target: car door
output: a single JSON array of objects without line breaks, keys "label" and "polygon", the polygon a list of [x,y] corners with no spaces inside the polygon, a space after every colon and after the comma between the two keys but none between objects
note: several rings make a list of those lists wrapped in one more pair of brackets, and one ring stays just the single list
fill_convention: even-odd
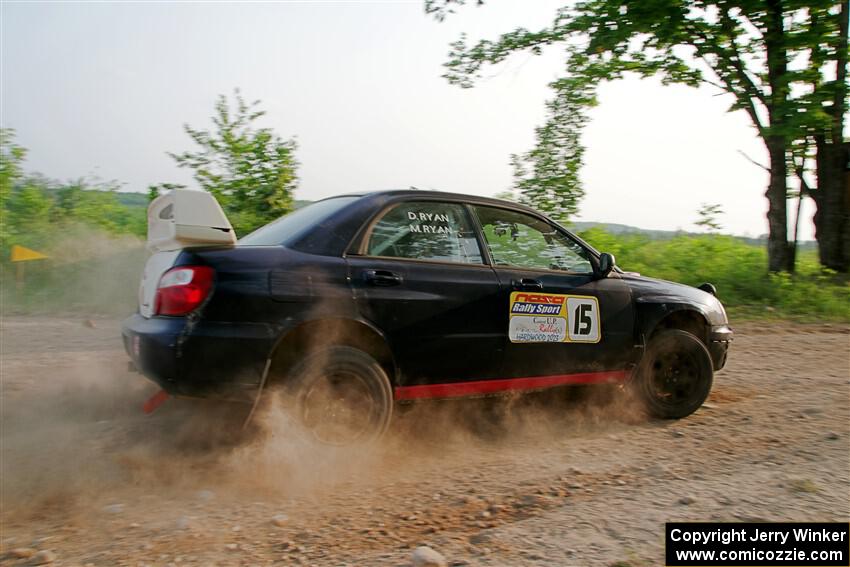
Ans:
[{"label": "car door", "polygon": [[[399,386],[433,385],[490,378],[499,371],[505,336],[499,318],[500,285],[497,277],[487,262],[476,236],[470,213],[462,203],[427,200],[408,200],[388,205],[368,226],[354,253],[347,254],[351,284],[360,314],[382,331],[388,340],[400,371]],[[409,392],[412,397],[427,397],[429,390],[396,390]]]},{"label": "car door", "polygon": [[596,255],[567,233],[541,216],[514,209],[475,205],[472,206],[495,271],[500,281],[502,325],[505,330],[503,373],[506,378],[560,376],[567,383],[621,378],[623,369],[632,358],[634,345],[634,312],[630,289],[614,272],[604,279],[595,276]]}]

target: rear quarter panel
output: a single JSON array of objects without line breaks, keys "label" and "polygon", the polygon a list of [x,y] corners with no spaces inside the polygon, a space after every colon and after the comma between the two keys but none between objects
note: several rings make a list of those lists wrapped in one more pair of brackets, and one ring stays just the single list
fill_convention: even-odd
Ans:
[{"label": "rear quarter panel", "polygon": [[185,251],[178,261],[178,265],[200,264],[213,267],[216,272],[215,290],[209,302],[203,309],[203,318],[207,320],[260,322],[282,327],[291,326],[291,322],[307,320],[327,316],[351,316],[356,314],[348,281],[347,266],[342,258],[303,253],[280,246],[244,247],[239,246],[231,249],[215,250]]}]

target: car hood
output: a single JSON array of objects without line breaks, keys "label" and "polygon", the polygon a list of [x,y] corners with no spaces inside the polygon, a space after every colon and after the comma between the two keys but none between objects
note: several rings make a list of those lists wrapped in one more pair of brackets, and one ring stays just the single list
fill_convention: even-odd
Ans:
[{"label": "car hood", "polygon": [[627,273],[620,276],[632,289],[634,299],[638,303],[656,303],[685,304],[693,306],[705,315],[711,325],[726,325],[728,321],[725,311],[720,301],[712,294],[691,286],[674,282]]}]

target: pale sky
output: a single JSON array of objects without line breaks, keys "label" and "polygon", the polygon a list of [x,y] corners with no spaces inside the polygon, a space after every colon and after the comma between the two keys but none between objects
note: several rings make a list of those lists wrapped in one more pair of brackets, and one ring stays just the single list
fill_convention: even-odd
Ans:
[{"label": "pale sky", "polygon": [[[216,95],[239,87],[247,99],[260,99],[268,113],[261,123],[285,137],[297,136],[300,183],[296,198],[315,199],[340,193],[412,186],[488,196],[508,189],[512,181],[509,155],[531,148],[534,127],[542,122],[548,82],[560,75],[562,58],[556,49],[540,57],[518,55],[494,70],[473,90],[450,86],[441,76],[449,44],[464,30],[473,38],[491,37],[519,26],[534,28],[547,24],[562,1],[506,1],[464,8],[441,24],[424,15],[422,0],[408,2],[161,3],[157,2],[2,2],[2,71],[0,124],[17,129],[18,142],[29,149],[27,169],[62,180],[91,175],[124,182],[123,190],[142,191],[155,182],[192,183],[189,172],[178,169],[165,152],[192,148],[181,124],[207,128]],[[743,158],[738,150],[765,164],[767,155],[743,112],[726,113],[732,99],[711,88],[664,87],[655,81],[632,79],[603,86],[584,139],[587,150],[583,176],[586,192],[578,220],[624,223],[650,229],[693,229],[700,203],[720,203],[725,231],[756,236],[766,232],[766,173]],[[803,238],[812,238],[811,211],[806,211]]]}]

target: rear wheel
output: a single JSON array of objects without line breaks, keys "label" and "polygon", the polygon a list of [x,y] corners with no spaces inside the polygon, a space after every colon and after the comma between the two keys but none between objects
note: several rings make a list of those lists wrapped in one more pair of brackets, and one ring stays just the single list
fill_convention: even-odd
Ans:
[{"label": "rear wheel", "polygon": [[311,354],[294,367],[289,377],[287,392],[295,418],[308,436],[321,443],[338,446],[348,446],[368,443],[379,439],[388,428],[393,408],[393,394],[389,379],[380,364],[366,352],[350,347],[336,346],[322,349]]},{"label": "rear wheel", "polygon": [[713,368],[711,358],[704,344],[692,334],[682,330],[671,329],[662,331],[653,336],[638,368],[637,389],[647,408],[653,416],[668,419],[675,419],[688,416],[698,409],[709,395],[713,381]]}]

